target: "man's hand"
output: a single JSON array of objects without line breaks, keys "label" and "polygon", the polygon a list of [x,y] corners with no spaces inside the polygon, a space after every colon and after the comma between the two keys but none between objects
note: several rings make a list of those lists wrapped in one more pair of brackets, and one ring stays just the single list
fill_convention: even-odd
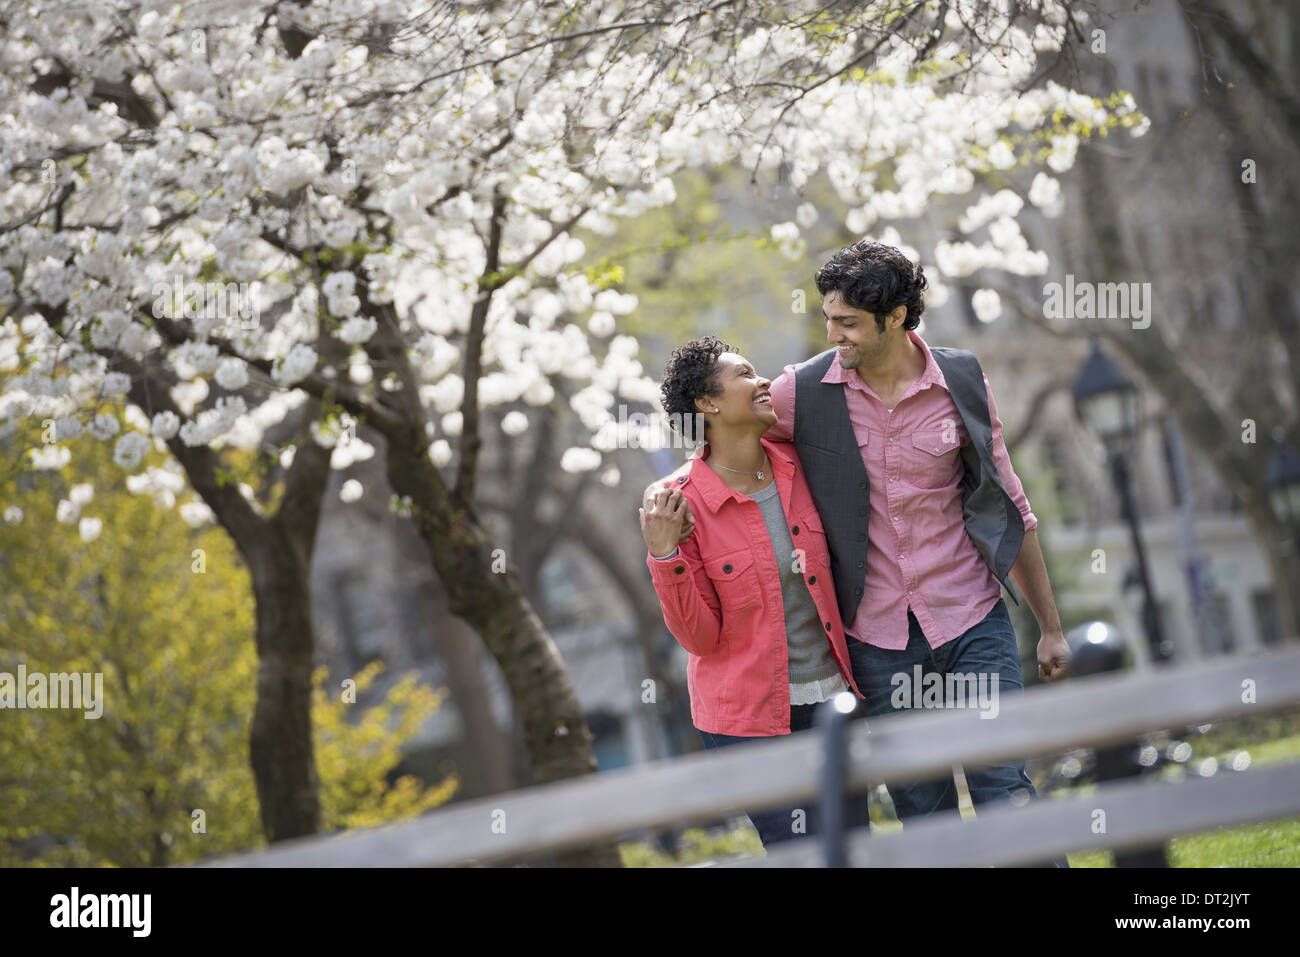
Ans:
[{"label": "man's hand", "polygon": [[[652,482],[644,491],[642,507],[643,511],[649,512],[656,501],[659,492],[678,488],[672,476]],[[691,507],[683,497],[682,502],[684,510],[681,533],[678,539],[678,543],[684,542],[689,539],[694,530],[695,524]]]},{"label": "man's hand", "polygon": [[1070,650],[1063,634],[1059,631],[1043,632],[1037,647],[1038,674],[1040,681],[1055,682],[1067,676],[1069,667]]}]

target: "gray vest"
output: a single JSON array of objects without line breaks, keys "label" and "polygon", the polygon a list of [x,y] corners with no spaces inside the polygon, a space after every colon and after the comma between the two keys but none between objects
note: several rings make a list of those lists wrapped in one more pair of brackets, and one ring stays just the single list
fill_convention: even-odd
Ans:
[{"label": "gray vest", "polygon": [[[869,482],[850,419],[842,384],[821,382],[837,355],[833,348],[795,366],[795,394],[794,444],[826,532],[838,605],[846,628],[852,623],[863,595],[868,550]],[[930,347],[971,441],[960,449],[964,470],[961,486],[965,529],[974,546],[1017,605],[1018,595],[1007,577],[1024,539],[1023,519],[1016,504],[1007,493],[994,463],[992,428],[981,366],[969,351],[943,347]]]}]

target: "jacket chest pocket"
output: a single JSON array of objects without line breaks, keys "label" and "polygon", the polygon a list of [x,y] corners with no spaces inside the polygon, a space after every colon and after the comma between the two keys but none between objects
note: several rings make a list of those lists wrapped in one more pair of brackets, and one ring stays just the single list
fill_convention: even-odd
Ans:
[{"label": "jacket chest pocket", "polygon": [[[803,558],[803,568],[807,573],[810,585],[816,585],[815,576],[827,575],[831,569],[831,547],[819,520],[807,518],[801,522],[800,535],[796,539],[796,549],[800,550]],[[867,527],[866,519],[862,519],[862,532],[866,535]]]},{"label": "jacket chest pocket", "polygon": [[748,548],[718,555],[704,560],[704,568],[715,589],[723,612],[755,606],[760,603],[761,595],[753,553]]},{"label": "jacket chest pocket", "polygon": [[[815,585],[821,576],[829,576],[830,560],[827,536],[814,512],[809,512],[791,529],[795,550],[794,560],[798,563],[795,570],[805,574],[805,578],[809,585]],[[865,534],[866,526],[864,519],[862,528]],[[794,528],[798,528],[798,533],[794,535]]]}]

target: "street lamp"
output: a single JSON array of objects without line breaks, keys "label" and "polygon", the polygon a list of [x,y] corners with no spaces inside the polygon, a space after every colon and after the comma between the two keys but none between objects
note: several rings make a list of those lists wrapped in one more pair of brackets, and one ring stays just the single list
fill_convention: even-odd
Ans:
[{"label": "street lamp", "polygon": [[1115,489],[1120,498],[1123,515],[1129,525],[1139,578],[1143,591],[1145,628],[1153,662],[1159,664],[1171,658],[1171,647],[1164,637],[1158,609],[1156,605],[1131,487],[1128,456],[1134,444],[1138,428],[1138,390],[1102,352],[1099,343],[1094,338],[1090,356],[1083,364],[1073,390],[1076,413],[1083,425],[1099,438],[1106,451]]}]

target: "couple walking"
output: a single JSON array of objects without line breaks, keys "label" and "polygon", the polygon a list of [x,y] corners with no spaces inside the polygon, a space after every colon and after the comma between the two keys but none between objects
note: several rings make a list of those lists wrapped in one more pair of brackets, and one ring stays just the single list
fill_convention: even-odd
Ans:
[{"label": "couple walking", "polygon": [[[928,345],[915,331],[924,308],[924,272],[893,246],[863,241],[841,250],[815,274],[831,348],[769,381],[726,344],[709,335],[674,350],[661,382],[664,408],[688,439],[704,441],[698,456],[646,489],[640,513],[650,571],[668,628],[687,652],[692,719],[708,749],[809,729],[816,704],[846,690],[864,699],[866,715],[877,716],[922,704],[918,680],[928,685],[924,706],[974,706],[953,700],[963,681],[1007,694],[1023,688],[1017,643],[1001,589],[1018,602],[1016,583],[1042,630],[1037,652],[1039,678],[1052,682],[1064,676],[1069,656],[1035,530],[1036,522],[1008,456],[989,383],[971,352]],[[965,771],[974,804],[1035,796],[1022,761]],[[958,808],[955,783],[946,778],[888,787],[900,820]],[[818,830],[814,808],[805,816],[794,808],[751,815],[765,846]],[[866,823],[863,798],[850,813],[850,823]]]}]

